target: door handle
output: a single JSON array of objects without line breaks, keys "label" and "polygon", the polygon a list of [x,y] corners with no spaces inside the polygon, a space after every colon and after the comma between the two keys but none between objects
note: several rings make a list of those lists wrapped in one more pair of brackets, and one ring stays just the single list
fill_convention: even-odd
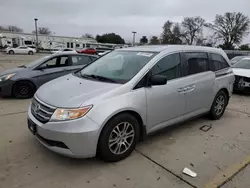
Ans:
[{"label": "door handle", "polygon": [[191,85],[187,86],[185,91],[188,92],[190,92],[194,90],[195,89],[195,85]]},{"label": "door handle", "polygon": [[181,88],[179,88],[176,90],[180,93],[183,93],[187,91],[187,88],[185,87]]},{"label": "door handle", "polygon": [[176,90],[180,93],[185,93],[193,91],[195,89],[195,85],[188,85],[190,86],[181,87],[183,88],[179,88]]}]

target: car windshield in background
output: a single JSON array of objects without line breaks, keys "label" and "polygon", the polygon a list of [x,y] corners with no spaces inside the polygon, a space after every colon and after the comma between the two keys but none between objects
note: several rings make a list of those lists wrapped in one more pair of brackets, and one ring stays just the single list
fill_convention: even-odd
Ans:
[{"label": "car windshield in background", "polygon": [[34,61],[27,65],[26,66],[26,67],[31,68],[36,66],[42,62],[43,61],[49,58],[51,56],[44,56],[46,57],[42,57]]},{"label": "car windshield in background", "polygon": [[233,65],[240,61],[241,60],[247,57],[248,56],[237,56],[232,59],[231,60],[231,64]]},{"label": "car windshield in background", "polygon": [[234,68],[239,68],[246,69],[250,69],[250,59],[245,59],[241,60],[232,67]]},{"label": "car windshield in background", "polygon": [[93,63],[81,71],[81,76],[86,78],[97,79],[109,82],[114,82],[123,84],[127,82],[133,78],[157,53],[153,52],[123,51],[121,51],[117,50],[119,51],[114,51],[98,59]]}]

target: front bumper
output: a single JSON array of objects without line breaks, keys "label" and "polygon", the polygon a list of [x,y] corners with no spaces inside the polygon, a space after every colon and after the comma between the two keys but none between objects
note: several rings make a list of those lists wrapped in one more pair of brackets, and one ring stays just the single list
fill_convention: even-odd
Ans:
[{"label": "front bumper", "polygon": [[14,84],[14,81],[10,80],[6,80],[8,81],[0,82],[0,96],[11,96],[12,94],[12,88]]},{"label": "front bumper", "polygon": [[100,130],[100,126],[96,124],[96,123],[86,116],[82,118],[76,120],[59,122],[50,122],[43,124],[38,121],[32,114],[29,107],[28,115],[28,119],[32,121],[36,126],[36,133],[35,135],[39,142],[43,144],[47,148],[59,154],[71,157],[78,158],[85,158],[94,157],[96,154],[97,147]]},{"label": "front bumper", "polygon": [[250,92],[250,79],[248,78],[243,77],[239,76],[236,76],[236,79],[234,85],[234,89],[235,91]]}]

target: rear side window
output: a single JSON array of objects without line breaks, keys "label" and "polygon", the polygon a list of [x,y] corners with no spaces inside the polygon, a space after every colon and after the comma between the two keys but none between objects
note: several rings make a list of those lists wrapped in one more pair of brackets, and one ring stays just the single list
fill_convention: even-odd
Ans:
[{"label": "rear side window", "polygon": [[208,62],[209,62],[207,53],[197,52],[192,52],[188,53],[184,53],[185,55],[188,68],[188,75],[190,75],[205,72],[209,70]]},{"label": "rear side window", "polygon": [[73,66],[80,65],[88,65],[92,60],[91,61],[90,57],[86,56],[73,56],[71,57],[72,59]]},{"label": "rear side window", "polygon": [[60,59],[59,64],[60,62],[59,66],[62,67],[66,66],[70,66],[70,63],[68,59],[68,56],[63,56],[59,57]]},{"label": "rear side window", "polygon": [[216,71],[229,67],[229,65],[225,59],[223,58],[224,57],[218,54],[211,54],[211,69],[212,71]]},{"label": "rear side window", "polygon": [[162,58],[156,65],[152,68],[152,75],[157,75],[157,74],[166,76],[168,80],[170,80],[178,78],[181,76],[181,65],[180,54],[178,53],[174,54],[172,54]]}]

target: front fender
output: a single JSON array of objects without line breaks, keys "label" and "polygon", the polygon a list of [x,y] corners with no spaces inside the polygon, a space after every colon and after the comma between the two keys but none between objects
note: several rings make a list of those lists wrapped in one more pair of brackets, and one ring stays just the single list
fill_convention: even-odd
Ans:
[{"label": "front fender", "polygon": [[118,114],[125,111],[131,111],[135,112],[140,115],[141,118],[143,122],[143,125],[146,125],[146,108],[147,110],[146,103],[146,93],[144,88],[136,90],[134,90],[129,92],[103,101],[94,106],[93,109],[86,115],[90,118],[103,128],[107,122],[108,121],[117,114]]}]

